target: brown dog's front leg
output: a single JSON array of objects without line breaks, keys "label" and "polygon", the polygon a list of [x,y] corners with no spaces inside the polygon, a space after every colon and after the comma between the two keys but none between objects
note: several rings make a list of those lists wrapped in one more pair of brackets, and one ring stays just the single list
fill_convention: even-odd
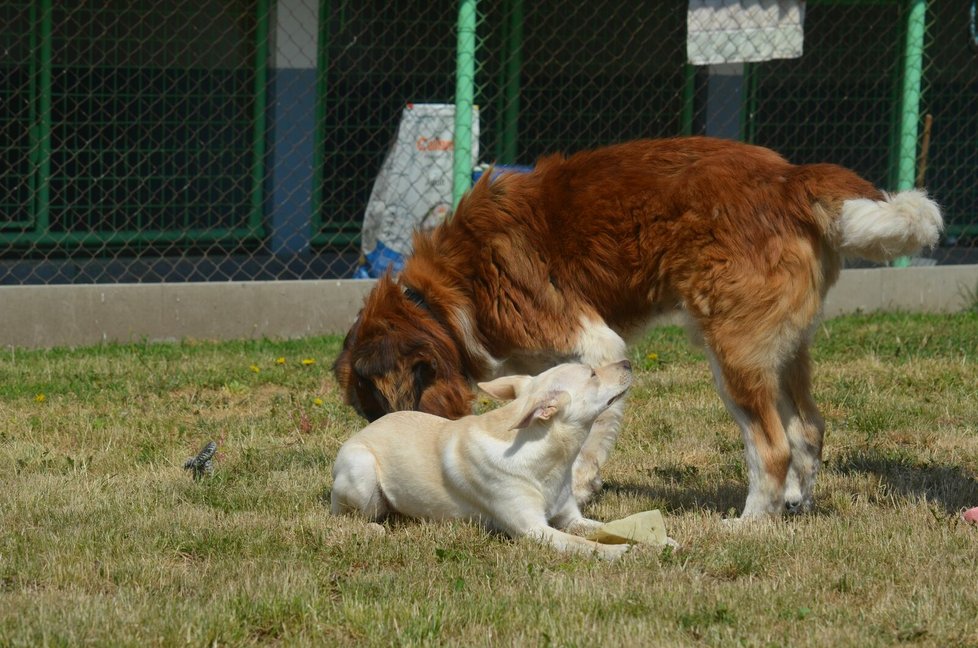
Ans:
[{"label": "brown dog's front leg", "polygon": [[620,430],[620,426],[624,411],[624,399],[620,399],[598,417],[592,426],[589,434],[573,465],[573,495],[579,507],[591,500],[601,488],[603,484],[600,475],[600,470],[613,449]]}]

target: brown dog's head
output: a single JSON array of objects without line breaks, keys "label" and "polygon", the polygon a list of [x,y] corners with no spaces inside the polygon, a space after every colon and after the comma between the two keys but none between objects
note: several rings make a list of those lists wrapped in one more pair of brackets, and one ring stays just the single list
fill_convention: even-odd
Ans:
[{"label": "brown dog's head", "polygon": [[457,418],[470,414],[474,393],[464,372],[462,353],[440,319],[434,305],[406,295],[402,288],[385,275],[368,296],[356,321],[344,340],[343,348],[332,368],[348,403],[370,422],[392,411],[415,410],[450,418]]}]

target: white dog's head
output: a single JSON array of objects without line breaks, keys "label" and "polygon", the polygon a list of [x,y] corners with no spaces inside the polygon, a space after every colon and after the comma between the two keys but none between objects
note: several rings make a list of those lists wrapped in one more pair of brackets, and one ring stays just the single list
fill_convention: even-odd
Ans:
[{"label": "white dog's head", "polygon": [[559,420],[587,430],[597,417],[623,395],[631,385],[632,373],[630,361],[625,360],[596,369],[583,364],[561,364],[534,377],[521,375],[502,377],[489,382],[479,383],[479,387],[488,394],[500,400],[521,400],[520,417],[512,427],[519,429],[527,427],[538,421]]}]

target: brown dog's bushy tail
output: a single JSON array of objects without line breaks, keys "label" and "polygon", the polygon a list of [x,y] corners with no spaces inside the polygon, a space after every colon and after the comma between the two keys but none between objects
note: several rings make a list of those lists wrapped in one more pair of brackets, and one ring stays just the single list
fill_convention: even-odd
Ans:
[{"label": "brown dog's bushy tail", "polygon": [[923,190],[914,189],[890,193],[882,192],[850,170],[832,164],[814,164],[795,167],[793,178],[796,187],[801,187],[810,202],[812,213],[829,244],[844,256],[883,262],[902,256],[909,256],[937,244],[944,226],[940,208]]},{"label": "brown dog's bushy tail", "polygon": [[938,205],[921,190],[907,190],[891,194],[884,194],[882,201],[865,198],[851,199],[843,202],[836,229],[836,248],[845,256],[852,256],[880,262],[888,261],[900,256],[909,256],[917,253],[922,249],[936,246],[943,227],[943,219]]}]

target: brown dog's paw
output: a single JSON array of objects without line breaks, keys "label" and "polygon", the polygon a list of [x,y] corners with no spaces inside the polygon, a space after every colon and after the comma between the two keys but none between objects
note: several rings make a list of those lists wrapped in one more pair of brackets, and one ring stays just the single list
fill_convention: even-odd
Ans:
[{"label": "brown dog's paw", "polygon": [[576,474],[572,491],[574,498],[578,505],[581,506],[591,501],[600,491],[603,486],[603,482],[599,475],[595,474],[593,478],[578,481]]}]

